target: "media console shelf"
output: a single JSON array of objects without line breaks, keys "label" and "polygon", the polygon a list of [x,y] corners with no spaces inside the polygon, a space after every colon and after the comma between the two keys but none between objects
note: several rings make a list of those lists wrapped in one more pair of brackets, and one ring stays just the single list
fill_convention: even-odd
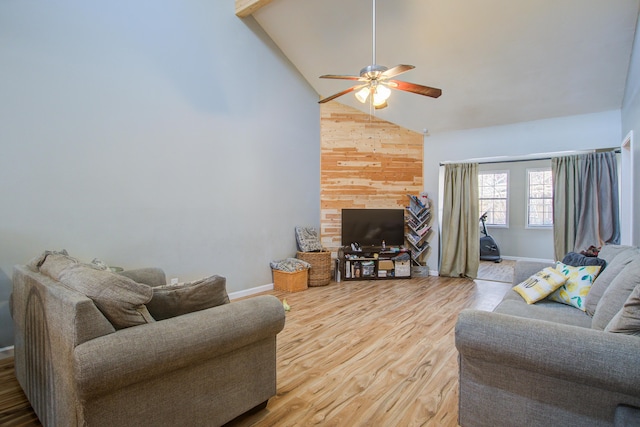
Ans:
[{"label": "media console shelf", "polygon": [[342,247],[338,252],[338,258],[340,262],[341,275],[344,280],[378,280],[402,278],[411,278],[411,250],[400,248],[384,248],[377,246],[363,247],[361,251],[354,250],[350,247]]}]

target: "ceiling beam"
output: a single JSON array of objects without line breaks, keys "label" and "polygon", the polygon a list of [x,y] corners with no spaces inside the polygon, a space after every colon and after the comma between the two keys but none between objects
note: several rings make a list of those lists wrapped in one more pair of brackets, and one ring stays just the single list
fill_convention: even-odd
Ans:
[{"label": "ceiling beam", "polygon": [[250,15],[262,7],[270,3],[273,0],[235,0],[236,17],[244,18]]}]

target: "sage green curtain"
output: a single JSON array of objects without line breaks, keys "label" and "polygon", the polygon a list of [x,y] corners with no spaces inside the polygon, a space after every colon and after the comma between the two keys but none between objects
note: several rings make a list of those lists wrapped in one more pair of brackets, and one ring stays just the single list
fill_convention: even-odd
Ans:
[{"label": "sage green curtain", "polygon": [[575,245],[576,228],[578,215],[577,212],[579,203],[577,190],[579,187],[579,173],[580,169],[578,155],[568,156],[552,158],[553,200],[553,224],[554,252],[556,260],[562,260],[565,254],[572,251]]},{"label": "sage green curtain", "polygon": [[552,172],[554,184],[553,216],[554,220],[554,250],[556,259],[561,260],[567,252],[579,252],[587,249],[591,246],[601,247],[606,243],[619,244],[620,240],[618,178],[616,153],[611,152],[603,152],[552,158]]},{"label": "sage green curtain", "polygon": [[444,189],[443,197],[441,263],[439,272],[440,276],[476,278],[479,266],[479,204],[477,164],[473,163],[465,163],[461,164],[445,164]]}]

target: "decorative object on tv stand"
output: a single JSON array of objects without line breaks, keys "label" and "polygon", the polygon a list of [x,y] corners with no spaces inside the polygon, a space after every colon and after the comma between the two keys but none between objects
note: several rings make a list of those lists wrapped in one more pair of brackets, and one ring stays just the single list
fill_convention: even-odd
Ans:
[{"label": "decorative object on tv stand", "polygon": [[405,237],[409,247],[412,248],[413,255],[412,260],[414,266],[419,267],[428,267],[424,260],[429,248],[429,244],[428,240],[431,233],[431,203],[426,192],[421,194],[420,196],[408,195],[409,200],[409,204],[406,209],[408,213],[406,218],[407,230]]}]

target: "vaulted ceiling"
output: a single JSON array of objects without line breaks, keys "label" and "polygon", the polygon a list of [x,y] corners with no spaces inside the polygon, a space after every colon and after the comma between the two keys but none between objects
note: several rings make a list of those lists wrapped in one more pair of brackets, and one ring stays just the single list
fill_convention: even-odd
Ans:
[{"label": "vaulted ceiling", "polygon": [[[428,129],[429,133],[499,125],[548,118],[613,110],[621,108],[640,5],[639,0],[377,0],[376,41],[376,62],[389,67],[399,64],[413,64],[417,68],[401,75],[398,79],[442,89],[443,95],[437,99],[396,91],[392,92],[388,108],[374,112],[378,117],[419,132]],[[360,69],[372,63],[372,0],[236,0],[237,14],[243,16],[252,15],[322,98],[341,91],[352,85],[352,81],[319,79],[322,74],[340,74],[359,75]],[[351,93],[335,100],[369,113],[370,105],[359,103]]]}]

